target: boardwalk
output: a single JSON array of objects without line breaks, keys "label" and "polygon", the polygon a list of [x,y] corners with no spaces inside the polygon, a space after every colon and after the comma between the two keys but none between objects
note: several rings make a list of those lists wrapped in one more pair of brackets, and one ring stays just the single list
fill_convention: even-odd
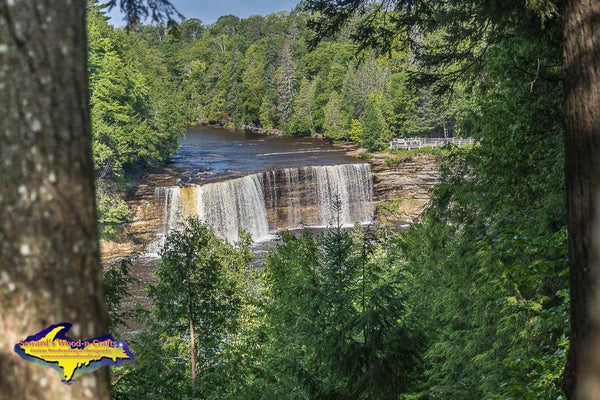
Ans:
[{"label": "boardwalk", "polygon": [[476,139],[450,138],[396,138],[391,140],[390,149],[396,149],[394,150],[402,149],[406,150],[423,148],[424,147],[441,147],[450,144],[457,146],[462,146],[475,143]]}]

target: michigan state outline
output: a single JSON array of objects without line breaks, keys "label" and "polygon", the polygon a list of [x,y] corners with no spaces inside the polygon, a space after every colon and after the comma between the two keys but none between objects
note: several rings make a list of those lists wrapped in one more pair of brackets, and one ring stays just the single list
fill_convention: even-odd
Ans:
[{"label": "michigan state outline", "polygon": [[83,374],[93,372],[105,366],[119,366],[126,362],[133,361],[134,357],[125,342],[116,340],[110,335],[89,339],[73,339],[66,336],[72,325],[68,323],[61,323],[49,327],[21,341],[15,345],[14,350],[24,360],[57,370],[63,383],[69,384]]}]

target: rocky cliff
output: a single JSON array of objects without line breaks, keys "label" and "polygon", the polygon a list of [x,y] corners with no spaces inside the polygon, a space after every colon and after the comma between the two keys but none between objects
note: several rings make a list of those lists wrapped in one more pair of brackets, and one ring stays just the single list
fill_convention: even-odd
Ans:
[{"label": "rocky cliff", "polygon": [[377,205],[375,219],[379,221],[384,220],[395,224],[399,223],[402,225],[410,223],[420,215],[429,201],[433,188],[439,181],[440,176],[438,160],[432,153],[421,153],[391,161],[383,157],[375,158],[371,161],[374,180],[374,199]]},{"label": "rocky cliff", "polygon": [[[373,177],[373,198],[376,206],[375,217],[377,222],[386,222],[398,227],[408,224],[418,217],[428,202],[433,188],[439,179],[438,163],[432,154],[422,153],[411,156],[391,160],[383,156],[376,156],[369,160]],[[165,208],[166,201],[161,201],[160,196],[167,192],[156,188],[175,186],[180,172],[166,169],[161,172],[149,175],[129,195],[127,201],[132,211],[131,222],[126,226],[119,242],[103,241],[102,246],[102,258],[107,259],[125,256],[135,252],[143,252],[148,244],[154,241],[163,227],[166,213],[171,212]],[[298,179],[301,184],[297,192],[287,190],[291,178],[284,173],[271,171],[263,174],[267,193],[265,204],[270,225],[277,226],[276,220],[288,220],[295,218],[302,220],[309,218],[315,205],[306,203],[304,209],[292,211],[299,217],[289,215],[291,200],[284,197],[301,198],[307,188],[303,187],[302,171]],[[280,189],[276,191],[267,189],[277,181]],[[296,201],[300,207],[305,203]],[[274,181],[268,183],[270,175]],[[186,189],[180,191],[185,194]]]}]

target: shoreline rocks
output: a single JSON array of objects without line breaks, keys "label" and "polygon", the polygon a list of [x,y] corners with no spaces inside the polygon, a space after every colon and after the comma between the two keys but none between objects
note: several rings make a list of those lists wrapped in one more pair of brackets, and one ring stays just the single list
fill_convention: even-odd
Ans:
[{"label": "shoreline rocks", "polygon": [[[420,153],[388,163],[385,154],[376,154],[369,160],[357,160],[357,162],[370,162],[373,175],[373,194],[376,207],[375,218],[376,222],[387,223],[399,227],[405,226],[418,218],[430,200],[432,190],[439,181],[440,176],[439,165],[435,156],[430,153]],[[160,210],[156,197],[156,188],[176,185],[177,173],[167,168],[161,173],[150,174],[144,178],[127,198],[127,202],[132,212],[131,221],[126,225],[119,241],[101,241],[101,254],[103,260],[126,256],[134,252],[142,253],[147,244],[155,240],[157,231],[161,228],[162,221],[160,217],[165,210]],[[360,152],[353,144],[337,144],[348,152],[347,154],[355,156]]]}]

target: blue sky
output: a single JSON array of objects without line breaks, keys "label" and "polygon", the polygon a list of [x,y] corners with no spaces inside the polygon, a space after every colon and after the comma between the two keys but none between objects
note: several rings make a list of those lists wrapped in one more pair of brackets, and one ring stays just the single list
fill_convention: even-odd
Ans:
[{"label": "blue sky", "polygon": [[[254,0],[250,1],[236,0],[171,0],[171,2],[177,9],[181,13],[187,18],[200,18],[206,25],[215,22],[219,16],[231,14],[241,17],[247,17],[253,15],[265,15],[280,11],[290,11],[300,0]],[[109,14],[112,18],[110,22],[114,25],[119,26],[125,25],[121,15],[116,6]]]}]

